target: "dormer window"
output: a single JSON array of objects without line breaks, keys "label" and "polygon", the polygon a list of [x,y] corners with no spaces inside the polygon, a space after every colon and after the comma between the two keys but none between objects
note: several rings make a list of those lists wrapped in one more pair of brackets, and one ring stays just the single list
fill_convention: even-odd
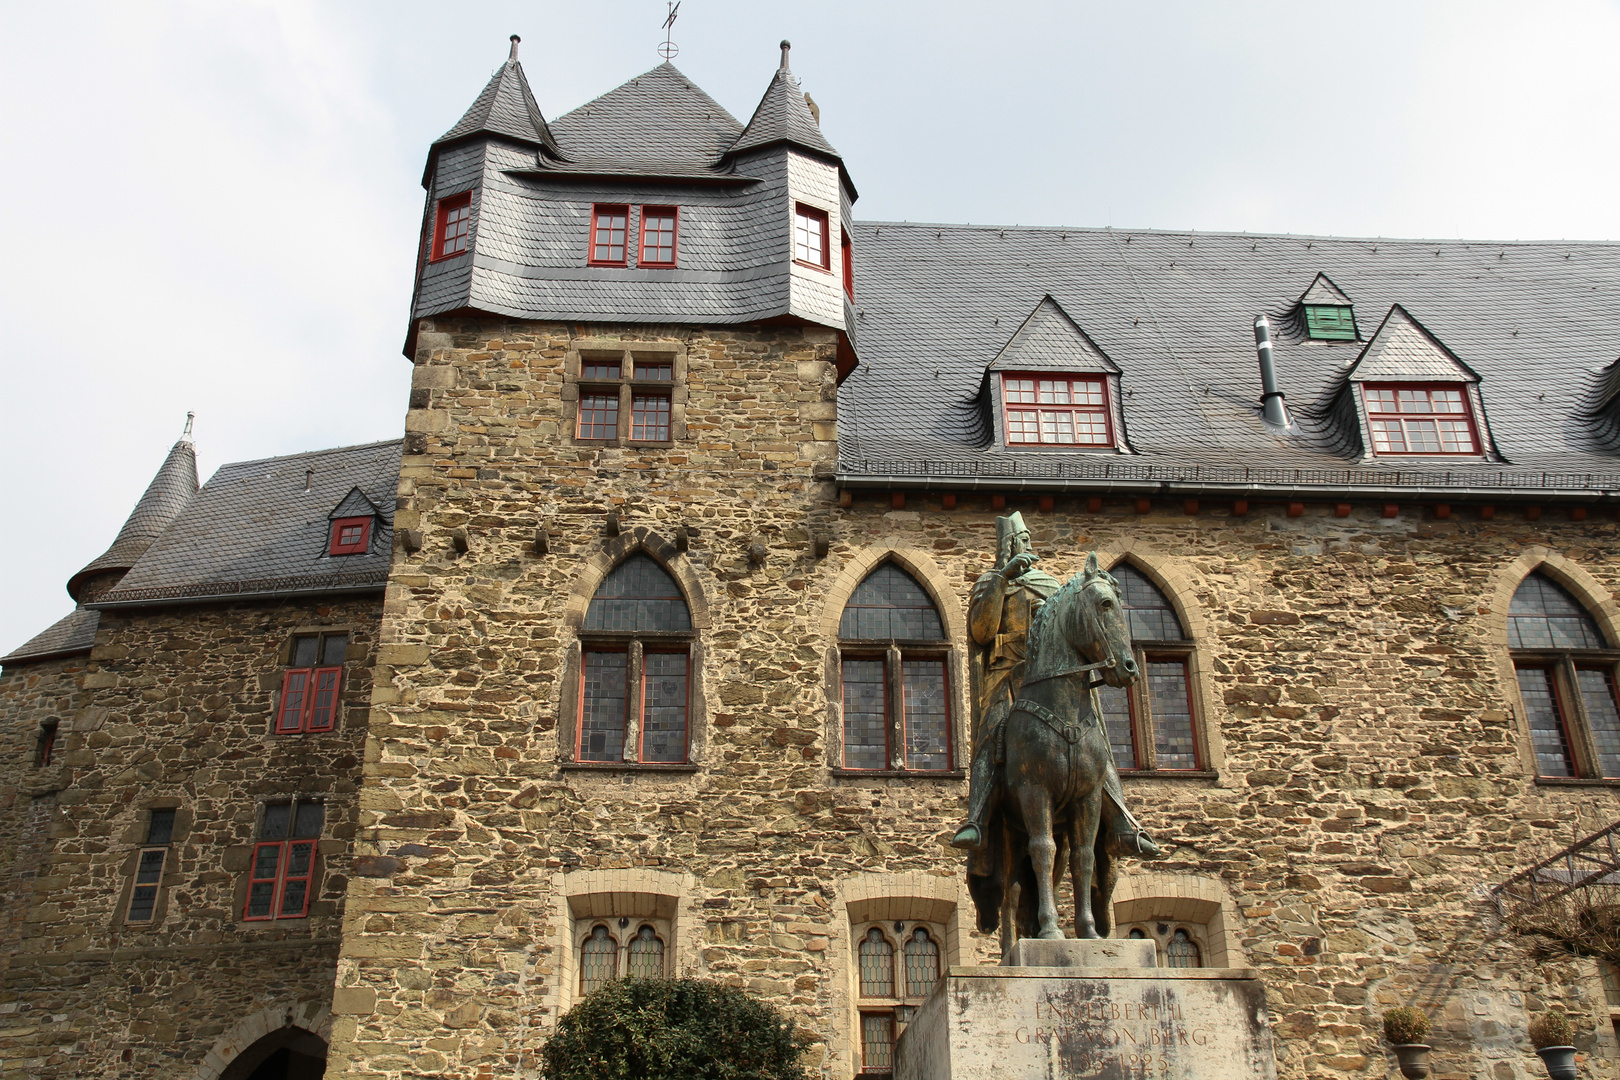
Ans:
[{"label": "dormer window", "polygon": [[368,552],[372,519],[368,517],[339,518],[332,522],[329,550],[331,556],[362,554]]},{"label": "dormer window", "polygon": [[1099,376],[1058,376],[1039,374],[1008,373],[1002,376],[1004,410],[1006,419],[1006,442],[1010,445],[1043,445],[1112,446],[1113,440],[1108,413],[1106,378]]},{"label": "dormer window", "polygon": [[645,267],[674,267],[676,263],[676,244],[678,213],[677,208],[668,206],[642,206],[639,265]]},{"label": "dormer window", "polygon": [[470,228],[470,208],[471,192],[466,192],[439,200],[431,256],[434,261],[467,253]]},{"label": "dormer window", "polygon": [[829,226],[829,216],[827,212],[801,203],[796,206],[794,229],[794,260],[800,264],[830,271]]},{"label": "dormer window", "polygon": [[1362,384],[1374,452],[1379,455],[1415,454],[1432,455],[1448,454],[1463,455],[1479,454],[1479,444],[1468,405],[1468,396],[1464,384],[1428,384],[1408,385],[1386,384]]},{"label": "dormer window", "polygon": [[1335,305],[1327,306],[1305,305],[1304,310],[1307,335],[1312,340],[1352,341],[1357,339],[1352,307]]},{"label": "dormer window", "polygon": [[590,264],[601,266],[624,266],[627,262],[627,245],[629,210],[627,205],[598,205],[593,206]]}]

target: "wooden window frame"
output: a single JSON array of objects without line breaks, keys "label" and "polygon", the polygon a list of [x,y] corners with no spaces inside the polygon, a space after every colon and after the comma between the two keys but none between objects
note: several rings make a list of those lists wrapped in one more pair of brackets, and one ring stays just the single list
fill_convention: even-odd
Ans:
[{"label": "wooden window frame", "polygon": [[[1197,655],[1196,642],[1184,639],[1172,641],[1133,642],[1133,653],[1141,674],[1136,682],[1125,690],[1130,712],[1135,768],[1119,770],[1123,774],[1188,775],[1207,771],[1209,761],[1205,720],[1196,691],[1197,682],[1195,672]],[[1150,689],[1147,683],[1149,664],[1154,662],[1174,662],[1182,665],[1192,726],[1192,743],[1195,763],[1193,768],[1162,768],[1158,765]]]},{"label": "wooden window frame", "polygon": [[[1360,406],[1366,419],[1369,449],[1373,456],[1383,458],[1431,457],[1476,458],[1483,456],[1484,446],[1472,401],[1471,384],[1464,382],[1363,382],[1358,384]],[[1373,430],[1374,421],[1402,421],[1403,443],[1407,443],[1405,421],[1410,420],[1456,421],[1460,419],[1465,422],[1472,445],[1467,451],[1427,450],[1378,450]],[[1459,392],[1463,409],[1462,413],[1410,413],[1374,411],[1368,394],[1373,391],[1393,391],[1398,396],[1402,390],[1430,393],[1437,390],[1453,390]]]},{"label": "wooden window frame", "polygon": [[[471,190],[439,199],[436,208],[432,242],[428,262],[438,262],[470,254],[472,246]],[[463,208],[467,209],[466,229],[457,236],[463,241],[461,249],[443,254],[442,249],[447,237],[446,232],[450,213]]]},{"label": "wooden window frame", "polygon": [[[588,265],[596,267],[628,267],[629,241],[632,234],[631,206],[627,204],[593,204],[588,245]],[[624,233],[621,243],[623,253],[618,260],[598,258],[597,252],[599,247],[598,236],[601,228],[600,221],[603,216],[612,216],[621,211],[625,220]],[[607,246],[611,248],[611,231],[610,242]]]},{"label": "wooden window frame", "polygon": [[[329,537],[328,556],[345,556],[359,554],[366,554],[369,550],[373,524],[373,518],[369,516],[339,518],[332,521]],[[357,526],[361,529],[359,540],[351,543],[343,543],[341,539],[344,531]]]},{"label": "wooden window frame", "polygon": [[851,238],[847,230],[842,230],[840,248],[842,267],[843,286],[847,297],[851,300],[855,298],[854,279],[853,247]]},{"label": "wooden window frame", "polygon": [[[1524,737],[1529,747],[1534,777],[1541,781],[1603,780],[1616,778],[1602,776],[1600,758],[1583,694],[1580,689],[1578,671],[1583,670],[1605,671],[1609,676],[1608,687],[1620,710],[1620,649],[1536,649],[1510,648],[1509,653],[1515,675],[1513,691],[1518,700],[1518,712],[1523,723]],[[1549,682],[1570,758],[1571,777],[1542,775],[1535,759],[1533,738],[1529,724],[1529,712],[1520,693],[1516,673],[1521,669],[1548,670],[1551,676]]]},{"label": "wooden window frame", "polygon": [[[582,383],[576,415],[575,438],[582,442],[605,444],[617,440],[622,412],[620,395],[616,386],[610,389],[600,388],[593,383],[588,385]],[[593,418],[591,435],[585,432],[587,412],[586,403],[593,399],[601,399],[612,403],[612,426],[613,434],[609,436],[597,434],[594,429],[601,426],[594,422],[595,410],[593,405],[591,413]]]},{"label": "wooden window frame", "polygon": [[[644,631],[631,634],[614,634],[599,632],[582,635],[573,737],[573,761],[584,765],[617,766],[686,766],[692,764],[694,709],[695,631]],[[648,652],[659,654],[680,653],[686,657],[685,735],[682,759],[677,762],[645,762],[646,683],[647,679],[645,657]],[[627,652],[623,748],[620,759],[594,759],[585,757],[582,750],[587,716],[586,697],[588,663],[586,655],[595,652]]]},{"label": "wooden window frame", "polygon": [[[630,441],[634,443],[671,443],[673,403],[671,394],[667,391],[662,392],[632,387],[631,397]],[[640,413],[642,402],[663,402],[662,423],[649,429],[642,421]],[[640,424],[642,433],[637,433]],[[655,434],[647,434],[650,429]]]},{"label": "wooden window frame", "polygon": [[[884,713],[886,724],[885,766],[877,769],[849,765],[840,726],[838,771],[854,775],[877,775],[900,772],[915,776],[948,776],[957,773],[957,716],[953,696],[956,684],[951,643],[944,639],[869,641],[845,639],[839,641],[837,653],[839,676],[838,694],[840,725],[845,707],[843,667],[844,660],[880,659],[883,663]],[[904,684],[904,665],[907,660],[938,660],[944,676],[946,754],[947,766],[942,769],[915,769],[907,763]]]},{"label": "wooden window frame", "polygon": [[[831,274],[830,227],[830,215],[828,211],[801,202],[795,204],[792,241],[793,262],[799,265]],[[800,218],[818,221],[820,230],[820,261],[812,261],[801,258],[798,236]]]},{"label": "wooden window frame", "polygon": [[[876,920],[854,924],[851,929],[851,958],[856,1005],[857,1029],[855,1034],[856,1056],[861,1063],[856,1075],[864,1077],[889,1076],[890,1070],[866,1068],[863,1017],[885,1015],[890,1021],[891,1052],[916,1009],[926,1001],[928,994],[911,996],[905,970],[905,945],[917,928],[925,929],[938,950],[935,984],[945,977],[948,967],[946,928],[940,924],[923,920],[901,919],[897,920]],[[860,972],[860,945],[874,928],[879,930],[893,950],[892,996],[866,996]],[[894,930],[897,923],[904,929]]]},{"label": "wooden window frame", "polygon": [[[264,814],[271,805],[288,805],[288,834],[296,832],[298,810],[301,805],[315,803],[322,806],[322,823],[320,833],[312,837],[288,836],[272,840],[256,839],[251,850],[247,873],[247,888],[242,907],[242,920],[246,922],[270,922],[282,920],[307,918],[319,876],[320,841],[327,828],[325,799],[316,797],[296,797],[285,800],[273,800],[262,805],[255,833],[262,833]],[[256,915],[251,913],[254,884],[272,883],[271,900],[268,914]],[[295,913],[284,913],[282,909],[286,888],[289,882],[305,882],[302,907]],[[290,876],[287,872],[295,846],[308,846],[308,862],[304,874]],[[257,876],[261,850],[278,849],[274,872],[268,876]]]},{"label": "wooden window frame", "polygon": [[[1359,341],[1359,333],[1355,321],[1353,307],[1348,305],[1322,304],[1302,304],[1306,327],[1307,338],[1311,340],[1330,341]],[[1348,332],[1331,332],[1317,326],[1318,317],[1315,312],[1328,310],[1345,313],[1349,322]],[[1335,331],[1342,331],[1343,328],[1335,328]]]},{"label": "wooden window frame", "polygon": [[[148,810],[145,842],[137,852],[131,888],[123,909],[123,924],[147,927],[158,922],[161,916],[160,905],[163,888],[163,877],[168,868],[167,856],[173,844],[179,816],[177,807],[156,807]],[[158,814],[170,814],[168,837],[160,842],[152,835]],[[138,918],[135,914],[136,905],[143,900],[149,901],[147,915]],[[155,855],[155,867],[147,868],[148,859]],[[142,881],[142,876],[151,873],[151,880]]]},{"label": "wooden window frame", "polygon": [[[1071,450],[1117,449],[1117,437],[1113,421],[1109,377],[1105,374],[1053,372],[1007,371],[1000,374],[1002,417],[1002,437],[1007,447],[1052,448]],[[1037,380],[1037,394],[1039,381],[1063,381],[1072,385],[1069,394],[1073,396],[1072,383],[1093,383],[1100,389],[1101,401],[1099,405],[1053,404],[1014,402],[1009,393],[1008,380]],[[1106,442],[1071,442],[1047,441],[1041,437],[1044,433],[1040,415],[1046,412],[1065,412],[1073,417],[1102,415]],[[1012,423],[1014,414],[1034,413],[1037,439],[1033,442],[1014,438]]]},{"label": "wooden window frame", "polygon": [[[677,267],[679,258],[680,208],[674,205],[641,205],[640,210],[640,219],[638,227],[637,262],[638,267],[670,269]],[[671,258],[667,261],[650,260],[646,258],[647,224],[649,217],[662,218],[666,216],[672,219],[671,240]]]},{"label": "wooden window frame", "polygon": [[315,664],[297,667],[289,665],[284,668],[280,691],[275,700],[271,723],[271,734],[292,735],[330,732],[336,728],[343,689],[346,661],[336,664],[322,663],[329,638],[341,635],[345,638],[345,654],[354,637],[352,630],[329,630],[293,634],[286,659],[293,660],[298,638],[313,637],[317,639]]}]

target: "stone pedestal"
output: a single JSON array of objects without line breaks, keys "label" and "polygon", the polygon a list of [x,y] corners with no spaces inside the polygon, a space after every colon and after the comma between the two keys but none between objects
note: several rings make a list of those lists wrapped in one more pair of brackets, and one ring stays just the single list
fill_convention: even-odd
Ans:
[{"label": "stone pedestal", "polygon": [[952,967],[914,1015],[895,1050],[894,1080],[1273,1080],[1276,1074],[1263,989],[1252,969],[1165,969],[1156,967],[1152,941],[1111,939],[1099,941],[1019,941],[1002,967]]}]

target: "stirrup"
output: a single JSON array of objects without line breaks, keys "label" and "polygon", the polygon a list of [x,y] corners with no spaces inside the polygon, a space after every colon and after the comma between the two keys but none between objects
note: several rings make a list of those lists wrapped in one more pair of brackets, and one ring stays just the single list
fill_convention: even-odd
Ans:
[{"label": "stirrup", "polygon": [[[985,843],[983,832],[977,824],[969,822],[959,828],[951,840],[950,845],[959,849],[971,851],[977,851],[982,849]],[[971,839],[967,834],[971,831]]]}]

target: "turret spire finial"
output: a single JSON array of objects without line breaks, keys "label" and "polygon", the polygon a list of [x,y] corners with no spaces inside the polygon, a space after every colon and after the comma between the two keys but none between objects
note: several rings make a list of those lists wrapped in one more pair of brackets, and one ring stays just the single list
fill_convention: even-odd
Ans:
[{"label": "turret spire finial", "polygon": [[518,47],[521,40],[520,36],[516,34],[512,34],[509,39],[510,43],[509,61],[514,62],[518,61]]},{"label": "turret spire finial", "polygon": [[673,25],[678,16],[680,5],[680,0],[666,0],[668,6],[667,17],[662,26],[666,31],[666,40],[657,49],[659,55],[667,62],[672,60],[679,52],[678,46],[672,40]]},{"label": "turret spire finial", "polygon": [[190,443],[192,439],[193,424],[196,412],[188,411],[183,433],[181,441]]},{"label": "turret spire finial", "polygon": [[791,47],[791,42],[785,39],[780,42],[781,56],[779,71],[790,71],[789,62],[789,55]]}]

